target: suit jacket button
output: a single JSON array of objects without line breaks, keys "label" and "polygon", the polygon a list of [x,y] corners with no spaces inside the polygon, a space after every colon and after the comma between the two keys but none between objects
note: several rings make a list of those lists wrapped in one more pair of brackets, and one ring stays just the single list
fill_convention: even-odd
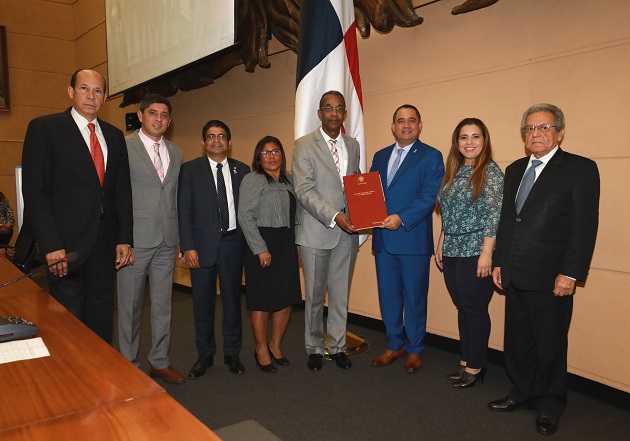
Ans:
[{"label": "suit jacket button", "polygon": [[521,222],[521,218],[519,217],[517,217],[516,220],[516,222]]}]

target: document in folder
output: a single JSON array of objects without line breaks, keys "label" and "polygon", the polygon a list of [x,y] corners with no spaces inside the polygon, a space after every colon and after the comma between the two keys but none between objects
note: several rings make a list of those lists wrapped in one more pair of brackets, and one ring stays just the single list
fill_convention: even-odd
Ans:
[{"label": "document in folder", "polygon": [[356,174],[343,177],[346,197],[350,220],[354,226],[358,230],[382,226],[382,221],[387,217],[387,213],[381,179],[379,172],[370,172],[368,173]]}]

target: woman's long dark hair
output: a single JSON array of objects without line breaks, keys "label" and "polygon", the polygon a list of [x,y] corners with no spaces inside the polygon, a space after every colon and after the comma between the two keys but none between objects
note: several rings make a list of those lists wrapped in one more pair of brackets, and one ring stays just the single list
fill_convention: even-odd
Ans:
[{"label": "woman's long dark hair", "polygon": [[286,156],[282,145],[279,139],[271,135],[267,135],[260,140],[257,144],[254,151],[252,163],[252,170],[265,176],[270,184],[274,182],[274,178],[265,171],[260,162],[261,153],[265,145],[269,143],[275,144],[281,152],[282,158],[279,182],[287,184],[289,182],[286,173]]},{"label": "woman's long dark hair", "polygon": [[[452,142],[446,164],[444,177],[438,193],[446,186],[445,194],[447,196],[453,184],[455,176],[458,170],[464,163],[465,157],[460,153],[458,140],[461,129],[467,125],[475,125],[481,130],[484,142],[481,152],[475,159],[473,171],[468,181],[466,188],[472,190],[472,201],[475,202],[483,191],[485,176],[485,168],[488,163],[492,161],[492,150],[490,136],[487,126],[478,118],[465,118],[457,125],[452,134]],[[440,214],[440,207],[438,202],[436,205],[436,212]]]}]

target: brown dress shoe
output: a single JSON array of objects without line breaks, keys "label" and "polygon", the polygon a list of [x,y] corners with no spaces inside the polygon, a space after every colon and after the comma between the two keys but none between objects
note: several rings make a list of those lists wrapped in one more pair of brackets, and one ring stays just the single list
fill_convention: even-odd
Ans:
[{"label": "brown dress shoe", "polygon": [[394,361],[404,356],[406,350],[402,349],[394,351],[388,349],[377,357],[372,360],[372,366],[379,367],[388,365]]},{"label": "brown dress shoe", "polygon": [[419,354],[407,354],[405,368],[408,373],[413,373],[420,369],[422,366],[422,356]]},{"label": "brown dress shoe", "polygon": [[155,369],[151,366],[149,373],[150,376],[160,378],[164,381],[168,383],[175,384],[181,384],[187,381],[185,377],[175,370],[171,365],[163,369]]}]

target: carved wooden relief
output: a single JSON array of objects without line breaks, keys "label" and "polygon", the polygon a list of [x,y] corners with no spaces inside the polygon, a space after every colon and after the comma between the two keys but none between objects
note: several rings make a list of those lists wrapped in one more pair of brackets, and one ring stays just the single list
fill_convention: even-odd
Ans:
[{"label": "carved wooden relief", "polygon": [[[124,92],[121,107],[139,102],[146,93],[158,93],[168,97],[174,95],[178,90],[187,91],[210,85],[232,68],[242,63],[247,72],[254,72],[256,67],[270,68],[268,48],[269,42],[272,36],[296,54],[298,45],[300,0],[240,0],[237,15],[238,40],[241,44],[217,56],[202,61],[183,70],[159,78]],[[372,27],[379,33],[389,33],[395,26],[404,27],[412,27],[423,23],[423,18],[417,15],[411,0],[354,0],[357,29],[363,38],[368,38]],[[467,0],[462,4],[453,8],[451,14],[457,15],[488,7],[500,0]]]}]

